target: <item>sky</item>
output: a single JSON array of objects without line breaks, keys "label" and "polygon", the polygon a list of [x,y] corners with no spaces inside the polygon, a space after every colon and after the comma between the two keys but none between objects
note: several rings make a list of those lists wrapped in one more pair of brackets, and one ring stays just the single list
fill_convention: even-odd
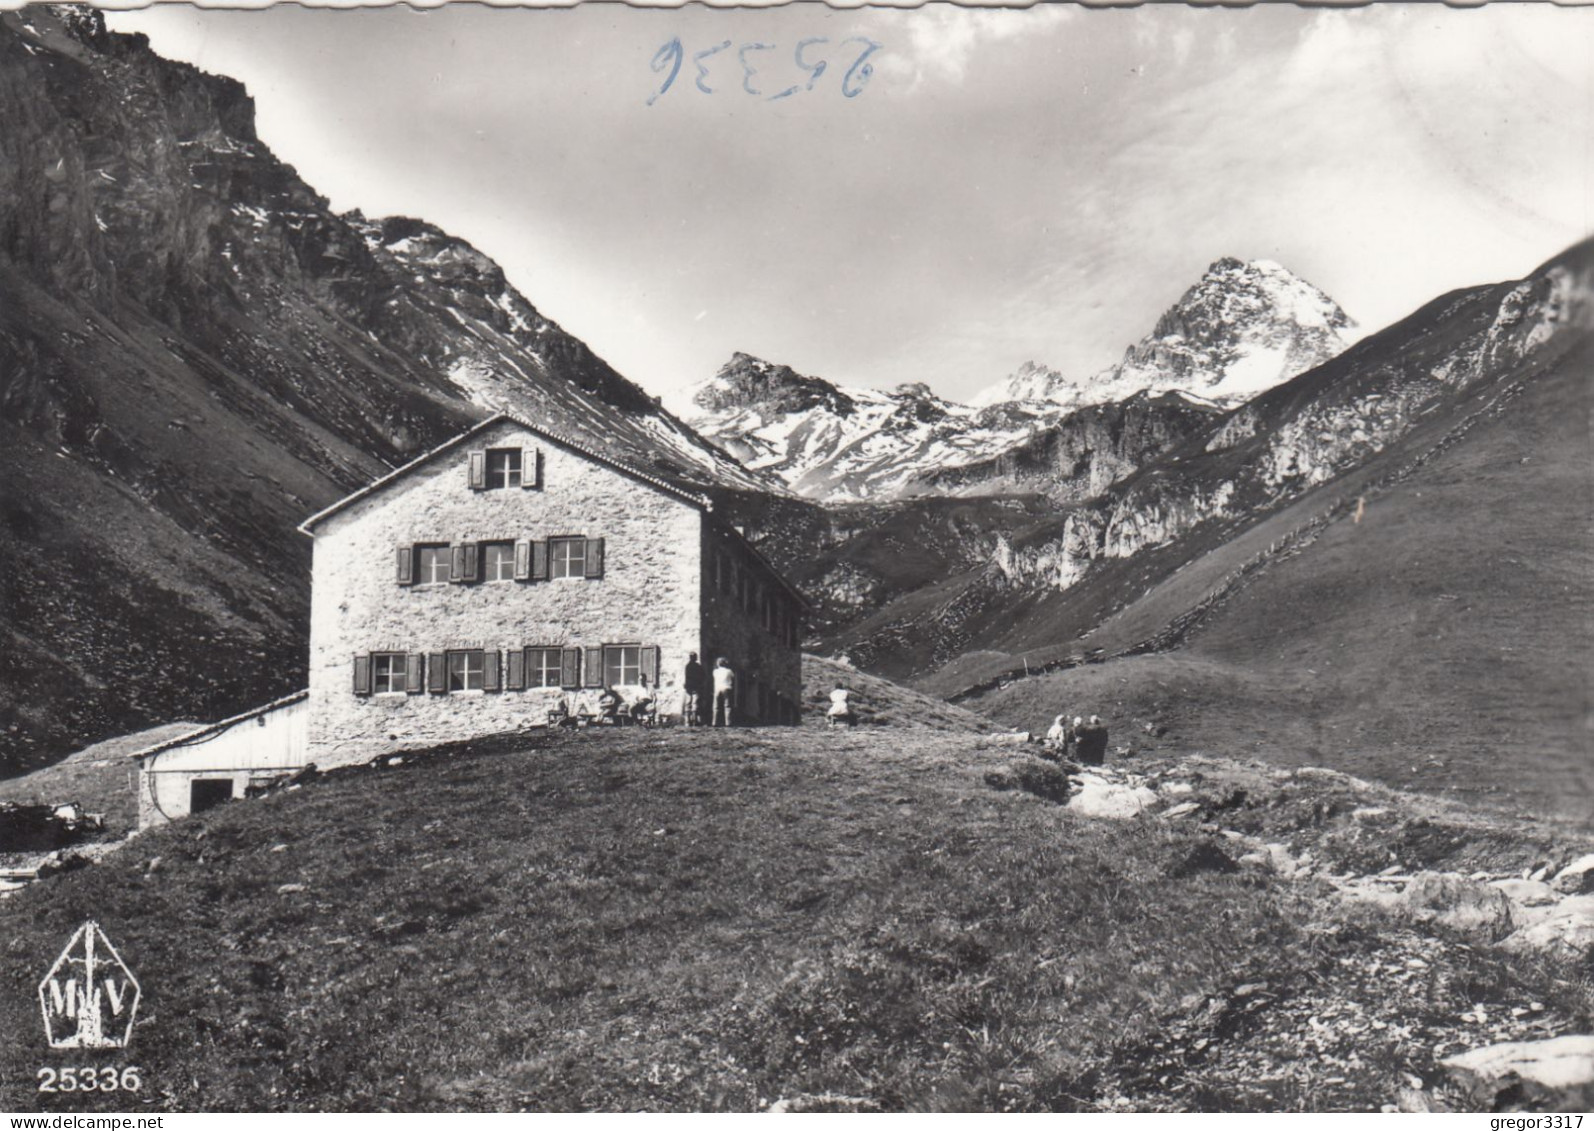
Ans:
[{"label": "sky", "polygon": [[1218,257],[1272,258],[1326,291],[1369,333],[1451,288],[1518,277],[1590,233],[1594,220],[1594,7],[1386,5],[1352,9],[1132,7],[837,9],[804,2],[773,9],[651,9],[594,3],[556,11],[472,5],[332,11],[286,5],[255,11],[211,11],[174,4],[110,16],[112,30],[146,32],[158,52],[243,81],[256,101],[259,137],[339,209],[425,218],[491,255],[530,302],[652,393],[664,395],[709,376],[739,350],[844,384],[887,388],[914,380],[961,400],[1032,359],[1082,378],[1113,364]]}]

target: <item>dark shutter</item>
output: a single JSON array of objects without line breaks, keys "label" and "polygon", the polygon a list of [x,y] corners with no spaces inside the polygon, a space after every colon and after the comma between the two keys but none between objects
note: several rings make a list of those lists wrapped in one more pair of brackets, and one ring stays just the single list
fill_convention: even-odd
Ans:
[{"label": "dark shutter", "polygon": [[483,678],[483,690],[491,692],[502,690],[501,677],[501,653],[496,649],[484,651]]},{"label": "dark shutter", "polygon": [[477,581],[479,560],[479,546],[473,542],[465,542],[452,546],[450,569],[450,581],[456,583],[465,583]]},{"label": "dark shutter", "polygon": [[371,679],[371,659],[369,655],[355,655],[353,663],[353,690],[355,695],[366,696],[372,694]]},{"label": "dark shutter", "polygon": [[486,488],[485,451],[470,451],[468,462],[468,479],[469,487],[473,490],[481,490]]},{"label": "dark shutter", "polygon": [[515,580],[521,581],[530,580],[532,564],[531,542],[523,539],[515,541],[514,576]]},{"label": "dark shutter", "polygon": [[447,687],[447,658],[445,653],[429,653],[427,659],[427,687],[429,692],[436,694],[446,693]]},{"label": "dark shutter", "polygon": [[641,674],[646,680],[649,686],[656,688],[658,684],[660,663],[660,650],[658,646],[644,646],[641,650]]},{"label": "dark shutter", "polygon": [[406,692],[410,694],[417,694],[424,690],[425,655],[421,653],[408,653],[406,657]]},{"label": "dark shutter", "polygon": [[521,486],[526,489],[541,487],[541,475],[540,450],[534,447],[527,447],[522,450],[522,481]]},{"label": "dark shutter", "polygon": [[604,687],[603,650],[599,647],[585,648],[584,670],[584,686],[590,688]]},{"label": "dark shutter", "polygon": [[402,585],[413,585],[413,573],[414,555],[412,546],[407,544],[398,546],[396,551],[397,571],[397,584]]},{"label": "dark shutter", "polygon": [[589,579],[597,579],[603,577],[604,567],[604,538],[587,539],[585,545],[585,577]]},{"label": "dark shutter", "polygon": [[580,688],[580,675],[581,651],[577,648],[563,648],[561,654],[561,687],[568,689]]},{"label": "dark shutter", "polygon": [[532,552],[531,581],[545,581],[549,579],[549,543],[545,540],[535,540],[531,547]]},{"label": "dark shutter", "polygon": [[508,651],[506,655],[504,689],[508,691],[520,691],[526,688],[526,651],[522,648]]}]

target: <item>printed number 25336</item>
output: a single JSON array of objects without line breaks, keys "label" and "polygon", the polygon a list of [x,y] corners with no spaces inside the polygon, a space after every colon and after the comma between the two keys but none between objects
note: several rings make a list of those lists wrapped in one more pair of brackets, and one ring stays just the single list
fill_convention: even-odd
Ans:
[{"label": "printed number 25336", "polygon": [[140,1070],[136,1065],[119,1069],[113,1066],[57,1067],[42,1067],[37,1072],[39,1092],[92,1092],[139,1091],[142,1085]]},{"label": "printed number 25336", "polygon": [[[810,37],[798,41],[790,56],[797,70],[806,76],[806,80],[781,87],[778,80],[767,88],[764,84],[780,69],[779,56],[771,57],[764,53],[778,51],[777,44],[761,42],[742,43],[734,52],[742,73],[741,86],[745,93],[772,101],[786,98],[803,91],[811,91],[833,61],[825,57],[821,46],[830,42],[824,37]],[[870,57],[883,46],[862,36],[841,40],[839,44],[861,46],[862,50],[855,55],[850,48],[843,60],[851,62],[841,79],[841,91],[846,98],[854,98],[862,92],[873,72]],[[659,89],[646,99],[650,106],[670,89],[679,75],[685,55],[681,40],[676,36],[659,48],[650,64],[653,71],[665,76]],[[696,73],[693,84],[703,94],[712,94],[721,88],[709,85],[710,73],[705,61],[732,48],[732,41],[724,40],[691,54]]]}]

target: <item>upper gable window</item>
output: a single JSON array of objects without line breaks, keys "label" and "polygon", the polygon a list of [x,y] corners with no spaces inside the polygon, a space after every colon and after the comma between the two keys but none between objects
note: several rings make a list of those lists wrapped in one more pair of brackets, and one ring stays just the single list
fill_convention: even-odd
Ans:
[{"label": "upper gable window", "polygon": [[487,449],[486,454],[486,472],[485,485],[487,489],[518,488],[523,484],[523,451],[517,447],[512,449]]}]

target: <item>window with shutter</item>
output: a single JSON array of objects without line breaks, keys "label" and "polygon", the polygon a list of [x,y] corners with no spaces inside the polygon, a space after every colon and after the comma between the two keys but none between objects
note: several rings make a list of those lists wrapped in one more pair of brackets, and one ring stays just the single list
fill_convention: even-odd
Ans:
[{"label": "window with shutter", "polygon": [[373,653],[371,657],[371,690],[373,694],[403,694],[406,686],[406,658],[404,653]]},{"label": "window with shutter", "polygon": [[421,653],[411,653],[406,656],[406,680],[405,691],[410,694],[417,694],[424,691],[425,655]]},{"label": "window with shutter", "polygon": [[584,685],[589,688],[603,687],[603,649],[599,647],[585,648],[584,667]]},{"label": "window with shutter", "polygon": [[447,691],[452,692],[480,691],[485,689],[486,653],[478,648],[446,652],[447,676]]},{"label": "window with shutter", "polygon": [[486,451],[470,451],[468,459],[468,483],[471,490],[484,490],[486,486]]},{"label": "window with shutter", "polygon": [[414,546],[407,544],[397,546],[396,554],[397,574],[397,584],[402,585],[411,585],[414,581]]},{"label": "window with shutter", "polygon": [[642,648],[637,645],[605,645],[602,650],[603,656],[603,685],[613,687],[633,687],[639,685],[642,672]]},{"label": "window with shutter", "polygon": [[641,673],[650,687],[657,687],[659,679],[660,661],[660,650],[658,646],[646,646],[641,649]]},{"label": "window with shutter", "polygon": [[550,577],[555,579],[564,578],[579,578],[585,576],[586,564],[587,540],[579,537],[560,537],[549,540]]},{"label": "window with shutter", "polygon": [[424,585],[447,584],[450,578],[451,568],[451,556],[450,547],[445,544],[420,545],[415,548],[416,564],[414,575],[414,584]]},{"label": "window with shutter", "polygon": [[580,686],[581,651],[577,648],[564,648],[561,654],[560,686],[567,689],[574,689]]},{"label": "window with shutter", "polygon": [[491,449],[486,452],[485,473],[485,489],[520,488],[523,484],[523,451],[518,449]]},{"label": "window with shutter", "polygon": [[585,569],[584,576],[589,579],[598,579],[603,578],[605,541],[602,537],[595,539],[587,539],[585,545]]},{"label": "window with shutter", "polygon": [[545,581],[549,579],[549,547],[548,542],[541,540],[531,542],[531,581]]},{"label": "window with shutter", "polygon": [[528,540],[521,539],[514,542],[514,579],[518,581],[525,581],[530,579],[532,574],[532,543]]},{"label": "window with shutter", "polygon": [[447,693],[447,657],[445,653],[429,653],[427,660],[427,688],[430,693],[439,694]]},{"label": "window with shutter", "polygon": [[483,667],[482,686],[483,690],[490,692],[496,692],[501,690],[501,654],[497,649],[485,651],[483,655]]},{"label": "window with shutter", "polygon": [[505,691],[520,691],[525,689],[526,685],[527,653],[522,649],[509,650],[505,655],[504,687]]},{"label": "window with shutter", "polygon": [[371,660],[370,655],[354,655],[353,662],[353,691],[356,696],[367,696],[371,694]]},{"label": "window with shutter", "polygon": [[523,448],[522,459],[522,474],[521,487],[529,489],[542,487],[542,455],[539,449],[533,447]]},{"label": "window with shutter", "polygon": [[517,543],[506,541],[483,542],[480,547],[481,555],[480,565],[482,579],[486,582],[505,582],[515,580],[517,576],[518,559],[518,548]]}]

